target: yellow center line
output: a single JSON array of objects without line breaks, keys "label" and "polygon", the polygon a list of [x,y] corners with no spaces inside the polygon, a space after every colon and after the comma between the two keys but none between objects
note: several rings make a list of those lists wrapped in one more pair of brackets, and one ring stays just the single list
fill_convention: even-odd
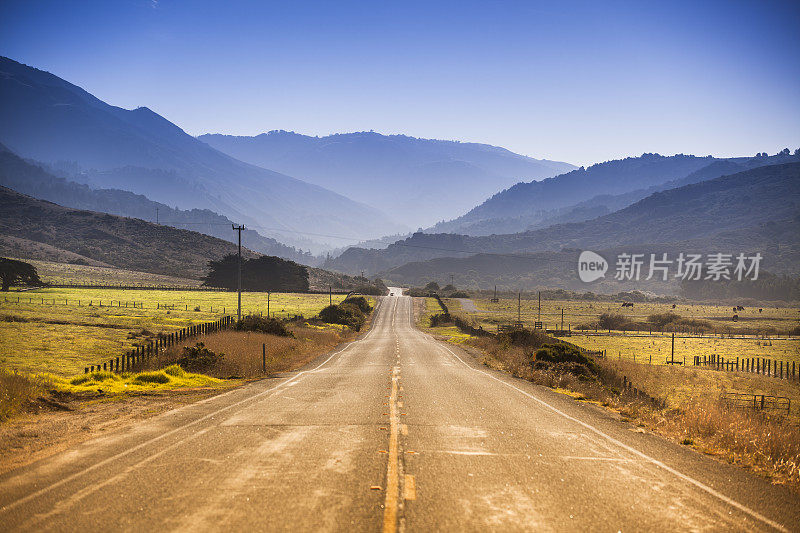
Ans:
[{"label": "yellow center line", "polygon": [[398,459],[398,426],[397,403],[399,372],[399,367],[393,367],[392,386],[390,398],[390,431],[389,452],[387,474],[386,499],[385,498],[383,531],[386,533],[394,533],[397,529],[397,519],[399,488]]}]

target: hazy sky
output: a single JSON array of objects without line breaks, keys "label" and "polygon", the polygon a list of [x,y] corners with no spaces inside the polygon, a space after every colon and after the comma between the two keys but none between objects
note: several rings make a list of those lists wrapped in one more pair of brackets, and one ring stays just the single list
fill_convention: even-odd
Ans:
[{"label": "hazy sky", "polygon": [[53,2],[2,0],[0,7],[0,54],[66,78],[111,104],[127,108],[148,106],[194,135],[209,132],[250,135],[278,128],[314,135],[365,130],[496,144],[530,156],[587,164],[644,152],[745,155],[800,145],[800,1],[644,2],[323,2],[145,1]]}]

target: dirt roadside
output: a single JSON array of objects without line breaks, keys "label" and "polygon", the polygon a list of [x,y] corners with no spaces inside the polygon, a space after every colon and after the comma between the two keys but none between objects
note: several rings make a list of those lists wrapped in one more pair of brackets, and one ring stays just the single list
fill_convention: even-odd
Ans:
[{"label": "dirt roadside", "polygon": [[29,407],[26,413],[0,424],[0,474],[50,456],[90,439],[112,431],[126,428],[140,421],[162,413],[227,391],[237,383],[218,388],[160,390],[151,392],[86,398],[61,396],[57,398],[45,397],[39,399]]}]

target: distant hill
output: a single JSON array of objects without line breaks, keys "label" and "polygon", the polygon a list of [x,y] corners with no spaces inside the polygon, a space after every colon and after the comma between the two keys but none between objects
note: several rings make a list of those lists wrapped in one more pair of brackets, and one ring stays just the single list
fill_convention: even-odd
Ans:
[{"label": "distant hill", "polygon": [[[41,244],[76,255],[71,262],[108,266],[185,278],[200,278],[205,272],[208,261],[236,252],[237,246],[224,240],[194,232],[146,222],[142,220],[89,211],[72,209],[21,194],[0,186],[0,236],[17,238],[18,247],[6,245],[2,251],[4,256],[30,257],[31,245]],[[256,253],[246,250],[242,253],[247,257],[256,257]],[[48,259],[45,257],[31,257],[37,259]]]},{"label": "distant hill", "polygon": [[[617,195],[600,195],[572,206],[560,209],[537,222],[530,223],[526,230],[543,228],[557,224],[589,220],[624,208],[654,193],[735,173],[764,166],[796,162],[800,162],[800,154],[790,154],[780,153],[772,156],[762,155],[750,158],[734,158],[718,160],[694,172],[683,178],[670,181],[662,184]],[[490,226],[496,221],[485,221],[475,225],[473,229],[482,226]],[[484,234],[473,231],[469,234]]]},{"label": "distant hill", "polygon": [[[681,285],[674,277],[665,282],[657,278],[646,280],[643,275],[639,281],[618,281],[613,278],[613,263],[605,279],[589,284],[581,282],[577,276],[578,249],[571,248],[561,251],[550,251],[514,254],[481,253],[462,257],[442,257],[425,261],[411,262],[377,273],[388,283],[422,286],[431,280],[449,284],[452,275],[457,288],[491,290],[495,285],[502,290],[530,290],[548,288],[559,288],[608,294],[631,290],[643,290],[663,294],[677,295],[683,293]],[[632,244],[620,247],[591,248],[610,261],[620,253],[661,254],[666,253],[673,259],[680,253],[744,253],[751,255],[760,252],[764,258],[760,270],[795,275],[800,267],[800,216],[790,220],[772,221],[755,227],[727,231],[708,237],[669,243]]]},{"label": "distant hill", "polygon": [[[35,199],[0,185],[0,256],[103,267],[110,267],[191,279],[200,279],[206,274],[208,260],[221,258],[237,251],[237,246],[227,241],[192,231],[156,224],[138,219],[64,207],[47,201]],[[309,267],[309,282],[312,290],[353,290],[366,284],[364,279]],[[252,258],[260,255],[243,247],[243,257]]]},{"label": "distant hill", "polygon": [[275,170],[336,191],[356,200],[381,208],[395,219],[411,227],[427,226],[439,220],[457,216],[496,191],[521,181],[544,179],[574,169],[573,165],[560,162],[534,159],[491,145],[416,138],[402,135],[383,135],[372,132],[339,134],[322,137],[312,137],[284,131],[273,131],[253,137],[212,134],[203,135],[198,138],[222,152],[246,162]]},{"label": "distant hill", "polygon": [[[41,167],[22,159],[0,144],[0,185],[39,199],[55,202],[62,206],[154,221],[158,212],[158,223],[166,225],[196,231],[232,242],[236,241],[237,235],[231,228],[231,220],[209,210],[180,210],[127,191],[112,189],[95,189],[54,176]],[[276,256],[311,265],[317,264],[318,260],[313,256],[269,238],[262,236],[253,230],[244,230],[242,237],[243,245],[259,253]]]},{"label": "distant hill", "polygon": [[[128,110],[106,104],[82,89],[51,74],[5,58],[0,58],[0,141],[20,156],[53,165],[71,166],[77,169],[75,179],[98,187],[128,190],[181,209],[208,209],[271,235],[271,228],[311,233],[354,236],[354,241],[401,232],[406,228],[393,222],[380,211],[318,186],[269,170],[236,160],[187,134],[177,126],[146,107]],[[315,237],[316,242],[327,242],[327,237]],[[341,240],[330,241],[340,247]]]},{"label": "distant hill", "polygon": [[678,242],[704,238],[710,245],[722,234],[735,230],[754,228],[771,222],[793,220],[800,215],[800,162],[762,167],[653,194],[624,209],[585,222],[556,225],[543,229],[511,234],[475,237],[451,234],[429,234],[417,233],[382,250],[349,249],[339,257],[325,262],[324,267],[344,272],[354,272],[364,268],[369,274],[387,271],[412,261],[424,261],[440,257],[463,257],[480,253],[526,253],[567,248],[596,250],[626,245]]},{"label": "distant hill", "polygon": [[639,157],[633,157],[596,164],[543,180],[517,184],[494,195],[465,214],[451,221],[438,224],[429,231],[437,233],[448,232],[479,235],[488,235],[494,233],[514,233],[526,230],[531,225],[565,207],[571,206],[599,195],[617,195],[643,189],[687,176],[715,161],[712,157],[698,157],[681,154],[667,157],[656,154],[644,154]]}]

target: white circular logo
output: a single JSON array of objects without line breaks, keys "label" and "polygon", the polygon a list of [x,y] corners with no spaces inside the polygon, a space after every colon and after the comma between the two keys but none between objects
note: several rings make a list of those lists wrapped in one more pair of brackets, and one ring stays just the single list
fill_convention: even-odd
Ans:
[{"label": "white circular logo", "polygon": [[596,253],[588,250],[582,252],[579,257],[578,264],[578,274],[581,281],[588,283],[603,278],[608,268],[608,263],[603,257]]}]

